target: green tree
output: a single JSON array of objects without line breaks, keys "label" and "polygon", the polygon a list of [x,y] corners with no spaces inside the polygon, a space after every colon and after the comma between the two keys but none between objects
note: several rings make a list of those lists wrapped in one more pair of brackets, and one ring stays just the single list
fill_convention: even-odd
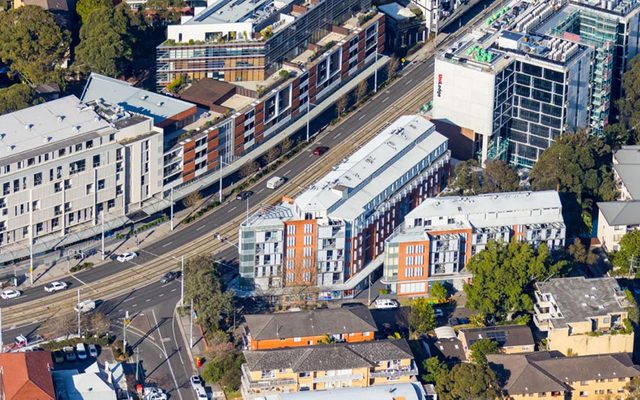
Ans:
[{"label": "green tree", "polygon": [[467,306],[472,309],[497,318],[510,320],[515,312],[528,311],[533,308],[533,302],[530,295],[534,281],[544,279],[559,273],[567,261],[554,261],[546,245],[542,243],[536,251],[528,242],[522,242],[514,240],[508,244],[494,241],[489,242],[486,248],[472,257],[466,268],[474,275],[473,284],[465,284],[464,290],[467,295]]},{"label": "green tree", "polygon": [[543,152],[534,166],[530,174],[531,183],[534,190],[556,190],[574,195],[578,202],[584,209],[591,207],[585,200],[598,201],[609,201],[615,199],[615,186],[610,165],[612,157],[611,148],[600,138],[593,136],[582,130],[574,134],[567,134],[560,137]]},{"label": "green tree", "polygon": [[637,133],[637,127],[640,122],[640,57],[636,56],[629,64],[628,70],[625,73],[623,79],[623,89],[624,95],[617,103],[622,122],[626,128],[630,129]]},{"label": "green tree", "polygon": [[336,103],[336,109],[338,116],[339,117],[343,116],[347,109],[348,103],[348,95],[346,94],[338,98],[338,99]]},{"label": "green tree", "polygon": [[231,292],[223,292],[219,276],[215,268],[215,263],[213,257],[209,255],[200,255],[187,260],[184,270],[185,294],[185,300],[188,304],[192,299],[197,314],[198,322],[208,333],[219,329],[221,320],[227,315],[233,311],[233,297]]},{"label": "green tree", "polygon": [[449,294],[447,288],[442,282],[438,281],[437,280],[430,288],[430,296],[440,301],[443,301],[447,299]]},{"label": "green tree", "polygon": [[585,247],[582,242],[579,238],[575,238],[573,243],[568,247],[568,252],[572,259],[573,263],[584,266],[593,265],[597,260],[597,255]]},{"label": "green tree", "polygon": [[457,163],[454,170],[455,180],[452,182],[451,187],[457,195],[475,195],[481,193],[481,189],[480,174],[479,176],[480,169],[476,160],[468,160]]},{"label": "green tree", "polygon": [[19,75],[27,84],[62,83],[62,74],[59,67],[69,50],[70,36],[69,32],[60,28],[56,23],[54,16],[48,11],[38,6],[28,5],[5,12],[0,12],[0,36],[4,38],[0,43],[0,58],[3,62],[8,64],[12,72]]},{"label": "green tree", "polygon": [[439,395],[439,399],[446,400],[490,399],[495,400],[499,395],[497,378],[494,372],[486,366],[467,363],[462,363],[454,366],[448,374],[444,375],[442,379],[436,381],[436,389]]},{"label": "green tree", "polygon": [[604,139],[607,145],[614,149],[618,149],[623,145],[630,144],[632,136],[630,130],[622,123],[617,123],[615,124],[611,124],[606,126],[604,132]]},{"label": "green tree", "polygon": [[486,354],[494,354],[498,352],[499,348],[498,343],[492,340],[484,338],[486,339],[481,339],[473,343],[470,347],[471,353],[470,357],[472,361],[479,365],[486,365],[487,361]]},{"label": "green tree", "polygon": [[10,113],[30,106],[34,104],[34,94],[32,89],[27,84],[15,84],[0,90],[0,114]]},{"label": "green tree", "polygon": [[425,333],[433,329],[434,329],[436,322],[433,307],[425,298],[419,298],[413,301],[409,315],[409,326],[413,336],[418,334]]},{"label": "green tree", "polygon": [[96,10],[101,9],[109,9],[113,8],[113,4],[111,0],[78,0],[76,7],[76,12],[79,16],[83,24],[87,22],[90,14]]},{"label": "green tree", "polygon": [[640,378],[638,377],[634,377],[626,384],[625,388],[628,392],[626,399],[629,400],[640,400]]},{"label": "green tree", "polygon": [[217,356],[212,359],[207,361],[202,373],[202,378],[208,383],[219,383],[224,387],[231,390],[237,390],[240,388],[241,370],[241,365],[245,362],[243,354],[239,352],[231,351]]},{"label": "green tree", "polygon": [[516,168],[507,164],[501,160],[492,160],[486,162],[485,167],[483,170],[482,191],[485,193],[492,193],[518,191],[519,187],[519,177]]},{"label": "green tree", "polygon": [[117,76],[123,74],[127,68],[132,56],[133,37],[132,33],[134,30],[130,21],[129,11],[125,9],[126,2],[113,9],[99,8],[90,13],[85,24],[80,28],[80,43],[76,50],[76,67],[82,72],[96,72],[110,76]]},{"label": "green tree", "polygon": [[425,373],[422,377],[422,381],[429,383],[435,383],[441,380],[449,371],[447,365],[434,356],[435,357],[430,357],[423,361],[423,368]]},{"label": "green tree", "polygon": [[[636,267],[640,265],[640,230],[632,230],[625,234],[620,241],[620,249],[613,256],[612,262],[615,267],[620,269],[620,272],[627,273],[632,262],[633,262]],[[638,275],[637,270],[635,275]]]}]

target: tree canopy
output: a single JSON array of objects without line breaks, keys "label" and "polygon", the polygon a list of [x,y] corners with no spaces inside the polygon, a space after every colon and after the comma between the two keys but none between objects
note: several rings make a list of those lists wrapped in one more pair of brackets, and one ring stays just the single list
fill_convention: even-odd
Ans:
[{"label": "tree canopy", "polygon": [[430,294],[431,297],[436,299],[442,301],[446,300],[449,294],[449,292],[446,286],[442,282],[438,281],[436,281],[436,282],[432,284],[429,290]]},{"label": "tree canopy", "polygon": [[440,399],[445,400],[491,399],[492,400],[497,398],[499,394],[498,383],[495,373],[486,366],[468,363],[461,363],[454,366],[448,373],[440,375],[436,381],[436,388]]},{"label": "tree canopy", "polygon": [[62,83],[61,74],[59,67],[69,50],[70,34],[58,26],[53,15],[39,6],[27,5],[0,13],[0,36],[4,38],[0,43],[0,58],[3,62],[8,64],[12,72],[19,75],[24,82],[31,84]]},{"label": "tree canopy", "polygon": [[76,7],[76,12],[79,16],[83,24],[87,23],[89,15],[96,10],[103,8],[105,9],[109,9],[113,8],[113,4],[111,0],[78,0]]},{"label": "tree canopy", "polygon": [[134,40],[133,29],[126,2],[114,8],[97,8],[88,15],[87,20],[80,29],[80,43],[76,49],[76,65],[80,71],[85,72],[91,71],[111,76],[117,76],[124,73],[132,56],[132,48]]},{"label": "tree canopy", "polygon": [[429,383],[434,383],[438,381],[444,377],[449,371],[447,365],[439,360],[437,356],[432,356],[423,361],[423,369],[425,373],[422,377],[422,381]]},{"label": "tree canopy", "polygon": [[[620,272],[627,273],[632,262],[636,268],[640,267],[640,230],[632,230],[625,234],[620,241],[620,249],[613,256],[612,261],[615,267],[620,269]],[[636,269],[636,275],[638,275],[638,271]]]},{"label": "tree canopy", "polygon": [[[637,133],[637,128],[640,123],[640,57],[636,56],[630,61],[628,68],[623,77],[623,87],[624,95],[618,100],[617,105],[621,118],[621,122],[624,128],[630,129]],[[637,135],[636,140],[639,138]]]},{"label": "tree canopy", "polygon": [[477,160],[465,160],[467,161],[462,161],[456,164],[454,171],[455,178],[449,187],[454,191],[456,195],[475,195],[481,193],[480,170]]},{"label": "tree canopy", "polygon": [[436,323],[433,306],[424,298],[419,298],[414,300],[409,315],[409,326],[412,334],[414,335],[428,332],[434,328]]},{"label": "tree canopy", "polygon": [[0,89],[0,114],[10,113],[33,105],[34,101],[37,102],[34,98],[33,90],[26,84],[19,83],[10,86],[6,88]]},{"label": "tree canopy", "polygon": [[486,162],[484,169],[481,169],[477,160],[460,161],[455,168],[455,179],[450,186],[456,195],[475,195],[485,193],[492,193],[516,191],[519,189],[519,177],[516,168],[507,164],[501,160],[491,160]]},{"label": "tree canopy", "polygon": [[471,353],[470,357],[472,361],[479,365],[486,365],[487,361],[486,354],[494,354],[499,351],[499,347],[496,341],[484,338],[477,341],[473,343],[470,347]]},{"label": "tree canopy", "polygon": [[489,242],[486,248],[472,257],[466,268],[474,275],[472,284],[465,284],[464,290],[467,295],[467,306],[484,314],[494,316],[498,319],[510,319],[513,313],[529,311],[533,308],[533,302],[531,298],[532,286],[534,282],[558,274],[567,263],[563,261],[554,261],[546,245],[542,243],[536,251],[529,243],[514,240],[508,244],[494,241]]}]

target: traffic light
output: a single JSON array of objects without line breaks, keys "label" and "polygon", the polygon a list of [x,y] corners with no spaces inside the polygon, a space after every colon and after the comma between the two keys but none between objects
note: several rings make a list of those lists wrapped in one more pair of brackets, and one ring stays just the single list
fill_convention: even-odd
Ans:
[{"label": "traffic light", "polygon": [[198,356],[196,358],[196,368],[198,368],[198,369],[202,367],[202,358]]}]

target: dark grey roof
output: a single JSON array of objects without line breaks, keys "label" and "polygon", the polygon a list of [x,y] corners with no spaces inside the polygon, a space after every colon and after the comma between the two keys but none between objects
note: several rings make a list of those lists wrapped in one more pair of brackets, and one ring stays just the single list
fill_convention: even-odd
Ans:
[{"label": "dark grey roof", "polygon": [[491,339],[497,341],[499,345],[504,347],[515,346],[525,346],[535,344],[530,328],[526,325],[506,325],[504,326],[498,326],[475,328],[471,328],[461,329],[460,331],[464,333],[464,338],[466,346],[469,347],[475,342],[482,339]]},{"label": "dark grey roof", "polygon": [[441,339],[429,338],[428,342],[433,355],[438,357],[442,361],[450,365],[452,365],[466,360],[466,356],[463,347],[462,342],[457,338],[445,338]]},{"label": "dark grey roof", "polygon": [[[601,202],[597,203],[599,209],[609,225],[613,226],[626,225],[640,224],[640,200],[634,200],[632,201]],[[640,172],[640,167],[637,171]]]},{"label": "dark grey roof", "polygon": [[506,393],[510,395],[571,390],[571,384],[575,382],[604,379],[640,376],[640,369],[634,365],[629,355],[625,353],[571,357],[564,357],[558,353],[536,352],[537,353],[503,355],[505,354],[487,355],[490,366],[502,380],[503,388]]},{"label": "dark grey roof", "polygon": [[536,287],[539,292],[551,294],[562,317],[550,319],[555,327],[563,327],[572,322],[581,322],[595,316],[606,316],[611,314],[624,312],[629,305],[625,295],[621,290],[615,278],[611,277],[593,278],[588,279],[582,276],[577,277],[556,278],[543,282],[537,282]]},{"label": "dark grey roof", "polygon": [[371,367],[381,361],[395,360],[413,358],[410,348],[405,339],[399,340],[386,340],[357,343],[344,343],[282,349],[258,351],[245,351],[244,354],[249,370],[270,370],[291,368],[295,372],[317,371]]},{"label": "dark grey roof", "polygon": [[341,334],[357,332],[373,332],[377,331],[375,322],[368,308],[364,307],[356,307],[352,308],[322,309],[307,311],[266,314],[254,314],[245,316],[252,339],[261,340],[315,336],[321,336],[327,334]]},{"label": "dark grey roof", "polygon": [[640,145],[626,145],[628,146],[623,146],[619,150],[615,151],[614,155],[615,161],[616,159],[617,164],[640,164]]}]

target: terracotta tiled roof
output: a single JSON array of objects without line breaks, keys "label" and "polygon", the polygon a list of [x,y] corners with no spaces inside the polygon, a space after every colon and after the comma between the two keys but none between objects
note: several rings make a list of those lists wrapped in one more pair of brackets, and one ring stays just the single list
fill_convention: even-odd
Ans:
[{"label": "terracotta tiled roof", "polygon": [[52,361],[50,352],[27,352],[23,353],[8,353],[0,354],[0,367],[2,371],[0,383],[5,400],[55,400],[54,389],[51,374],[49,369],[52,365]]}]

